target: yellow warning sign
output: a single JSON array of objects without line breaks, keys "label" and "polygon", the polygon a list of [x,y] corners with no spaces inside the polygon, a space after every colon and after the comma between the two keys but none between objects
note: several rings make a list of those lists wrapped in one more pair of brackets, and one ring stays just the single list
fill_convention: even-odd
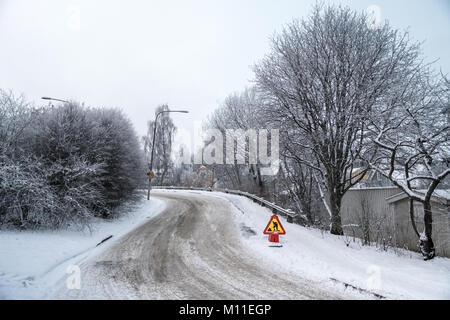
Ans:
[{"label": "yellow warning sign", "polygon": [[270,234],[275,233],[282,234],[286,234],[286,233],[277,215],[273,215],[270,219],[264,231],[264,234]]}]

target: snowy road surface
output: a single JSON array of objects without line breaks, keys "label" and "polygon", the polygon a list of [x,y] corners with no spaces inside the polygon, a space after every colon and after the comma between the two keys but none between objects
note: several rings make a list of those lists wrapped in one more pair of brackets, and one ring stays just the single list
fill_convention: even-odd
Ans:
[{"label": "snowy road surface", "polygon": [[[81,263],[81,290],[68,290],[63,282],[55,297],[65,299],[197,299],[332,299],[355,298],[357,293],[352,294],[337,287],[323,286],[318,282],[304,279],[295,274],[279,272],[270,264],[264,262],[264,257],[258,257],[243,246],[240,240],[242,232],[248,232],[237,226],[232,217],[232,204],[224,199],[199,193],[176,193],[154,192],[156,196],[166,202],[166,209],[160,214],[127,234],[100,254]],[[270,250],[281,250],[279,247]]]}]

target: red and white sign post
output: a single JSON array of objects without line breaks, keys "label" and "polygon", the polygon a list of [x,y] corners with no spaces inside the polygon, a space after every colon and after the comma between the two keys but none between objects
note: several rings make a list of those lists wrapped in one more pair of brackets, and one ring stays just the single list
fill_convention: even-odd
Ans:
[{"label": "red and white sign post", "polygon": [[270,219],[263,233],[269,235],[269,242],[274,243],[279,243],[279,235],[283,235],[286,234],[285,230],[282,225],[277,215],[275,213]]}]

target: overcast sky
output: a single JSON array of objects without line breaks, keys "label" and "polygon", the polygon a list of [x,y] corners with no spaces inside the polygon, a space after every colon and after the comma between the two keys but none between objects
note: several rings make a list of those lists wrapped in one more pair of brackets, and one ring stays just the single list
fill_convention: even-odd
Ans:
[{"label": "overcast sky", "polygon": [[[92,106],[120,107],[126,112],[140,136],[145,133],[147,120],[153,118],[155,106],[167,102],[171,108],[189,109],[190,114],[173,114],[177,126],[191,130],[193,121],[200,121],[223,101],[228,94],[244,89],[252,78],[251,66],[268,52],[270,35],[294,18],[306,17],[315,1],[285,0],[184,0],[135,1],[25,0],[0,0],[0,87],[24,94],[31,102],[42,103],[40,96],[49,96],[80,101]],[[444,72],[450,73],[450,0],[423,1],[343,1],[332,1],[345,4],[361,12],[371,5],[380,7],[381,19],[388,19],[393,27],[404,29],[408,27],[415,40],[425,40],[424,53],[430,60],[440,58],[438,64]]]}]

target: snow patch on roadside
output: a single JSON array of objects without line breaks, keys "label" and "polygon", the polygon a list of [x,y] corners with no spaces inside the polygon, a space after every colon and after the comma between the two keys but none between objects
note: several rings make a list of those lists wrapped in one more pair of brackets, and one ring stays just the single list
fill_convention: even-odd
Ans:
[{"label": "snow patch on roadside", "polygon": [[[153,198],[149,201],[143,198],[138,203],[125,207],[122,214],[119,218],[107,221],[100,219],[95,220],[92,225],[92,232],[86,231],[85,232],[68,230],[48,231],[0,231],[0,299],[37,299],[51,297],[52,290],[55,283],[68,276],[65,271],[69,265],[80,263],[89,257],[99,253],[116,241],[122,236],[163,211],[166,206],[164,201]],[[111,239],[96,248],[96,245],[110,235],[114,235]]]}]

